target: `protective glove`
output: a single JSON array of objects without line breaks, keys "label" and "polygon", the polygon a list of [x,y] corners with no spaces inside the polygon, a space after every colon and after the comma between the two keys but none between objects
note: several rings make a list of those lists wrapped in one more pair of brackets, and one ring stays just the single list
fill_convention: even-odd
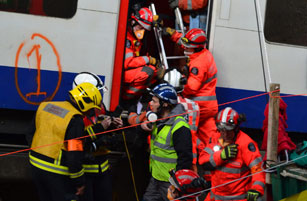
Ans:
[{"label": "protective glove", "polygon": [[163,25],[163,21],[159,15],[154,15],[153,18],[153,26],[156,27],[162,27]]},{"label": "protective glove", "polygon": [[191,186],[195,188],[206,188],[208,185],[207,181],[202,177],[200,177],[195,179],[191,182]]},{"label": "protective glove", "polygon": [[156,58],[155,58],[151,56],[149,58],[149,64],[155,66],[157,65],[157,61]]},{"label": "protective glove", "polygon": [[236,144],[231,144],[227,146],[222,150],[221,154],[221,158],[224,160],[226,160],[232,158],[236,158],[237,154],[238,151],[237,146]]},{"label": "protective glove", "polygon": [[255,201],[261,196],[260,192],[256,191],[257,190],[250,189],[249,191],[248,189],[247,196],[247,201]]},{"label": "protective glove", "polygon": [[184,75],[184,77],[181,77],[179,80],[180,85],[186,85],[187,83],[187,79]]},{"label": "protective glove", "polygon": [[167,36],[171,36],[175,33],[175,29],[173,29],[169,27],[164,27],[166,28],[163,28],[162,34]]},{"label": "protective glove", "polygon": [[171,9],[176,9],[174,8],[178,7],[178,0],[168,0],[169,5]]},{"label": "protective glove", "polygon": [[206,180],[202,177],[198,178],[195,178],[190,184],[186,184],[182,185],[181,189],[184,191],[188,189],[193,189],[200,188],[204,189],[208,187],[208,184]]}]

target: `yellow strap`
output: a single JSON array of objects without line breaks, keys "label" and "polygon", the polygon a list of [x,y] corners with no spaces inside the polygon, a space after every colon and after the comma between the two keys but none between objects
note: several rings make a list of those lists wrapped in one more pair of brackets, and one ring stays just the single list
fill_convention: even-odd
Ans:
[{"label": "yellow strap", "polygon": [[87,131],[92,140],[94,140],[98,137],[95,135],[95,131],[94,133],[92,126],[89,126],[87,129]]}]

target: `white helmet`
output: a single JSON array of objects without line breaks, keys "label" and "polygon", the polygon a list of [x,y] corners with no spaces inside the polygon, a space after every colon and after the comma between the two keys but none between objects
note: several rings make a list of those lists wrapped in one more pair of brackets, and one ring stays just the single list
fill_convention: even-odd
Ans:
[{"label": "white helmet", "polygon": [[93,84],[97,89],[103,93],[104,93],[108,90],[106,86],[105,86],[103,82],[99,77],[99,76],[93,73],[89,72],[82,72],[78,74],[74,79],[72,86],[73,89],[78,85],[85,82]]},{"label": "white helmet", "polygon": [[165,72],[164,79],[166,81],[173,86],[176,89],[177,93],[179,88],[181,90],[183,87],[181,83],[180,85],[180,78],[182,78],[183,77],[181,73],[176,69],[174,69],[170,71],[166,73]]}]

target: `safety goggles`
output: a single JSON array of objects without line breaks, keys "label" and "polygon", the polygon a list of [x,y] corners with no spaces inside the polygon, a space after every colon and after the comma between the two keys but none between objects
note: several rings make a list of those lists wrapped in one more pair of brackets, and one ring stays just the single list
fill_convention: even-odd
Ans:
[{"label": "safety goggles", "polygon": [[218,130],[221,131],[230,131],[234,130],[235,126],[234,124],[224,123],[221,122],[216,124]]},{"label": "safety goggles", "polygon": [[203,42],[198,42],[192,41],[185,37],[181,37],[181,41],[182,45],[183,45],[188,48],[192,48],[196,46],[194,45],[201,45],[205,43]]}]

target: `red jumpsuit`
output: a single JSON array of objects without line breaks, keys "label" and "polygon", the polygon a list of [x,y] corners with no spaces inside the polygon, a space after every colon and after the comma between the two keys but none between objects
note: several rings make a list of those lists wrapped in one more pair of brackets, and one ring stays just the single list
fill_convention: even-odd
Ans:
[{"label": "red jumpsuit", "polygon": [[[212,188],[205,201],[222,200],[227,200],[246,201],[247,193],[248,190],[253,189],[259,192],[263,195],[264,194],[265,180],[265,172],[256,173],[262,171],[261,164],[262,166],[262,158],[256,143],[246,134],[244,132],[240,131],[237,136],[234,144],[238,144],[238,152],[236,158],[229,160],[222,160],[220,155],[222,151],[222,139],[215,140],[206,147],[204,152],[201,153],[200,162],[206,168],[211,167],[211,180]],[[254,176],[245,177],[252,174]],[[241,178],[244,179],[237,180]],[[235,182],[228,183],[232,181]]]},{"label": "red jumpsuit", "polygon": [[[218,135],[217,129],[215,123],[215,116],[218,111],[218,105],[215,92],[216,88],[217,80],[217,70],[215,62],[213,57],[211,53],[206,48],[201,51],[190,55],[190,61],[188,64],[189,69],[189,73],[187,83],[184,87],[182,94],[185,97],[197,102],[200,108],[200,118],[198,128],[198,137],[206,146],[208,143],[210,138]],[[173,41],[180,42],[181,33],[175,32],[171,38]]]},{"label": "red jumpsuit", "polygon": [[150,57],[148,56],[139,56],[142,44],[140,40],[136,39],[130,29],[129,29],[127,33],[126,45],[125,54],[124,69],[125,67],[124,81],[122,97],[125,100],[138,99],[142,95],[146,88],[150,87],[154,83],[156,82],[157,70],[153,65],[149,65]]},{"label": "red jumpsuit", "polygon": [[203,9],[207,6],[208,0],[179,0],[178,3],[178,7],[181,11],[184,22],[189,23],[190,19],[189,18],[191,12],[197,12],[199,10]]}]

